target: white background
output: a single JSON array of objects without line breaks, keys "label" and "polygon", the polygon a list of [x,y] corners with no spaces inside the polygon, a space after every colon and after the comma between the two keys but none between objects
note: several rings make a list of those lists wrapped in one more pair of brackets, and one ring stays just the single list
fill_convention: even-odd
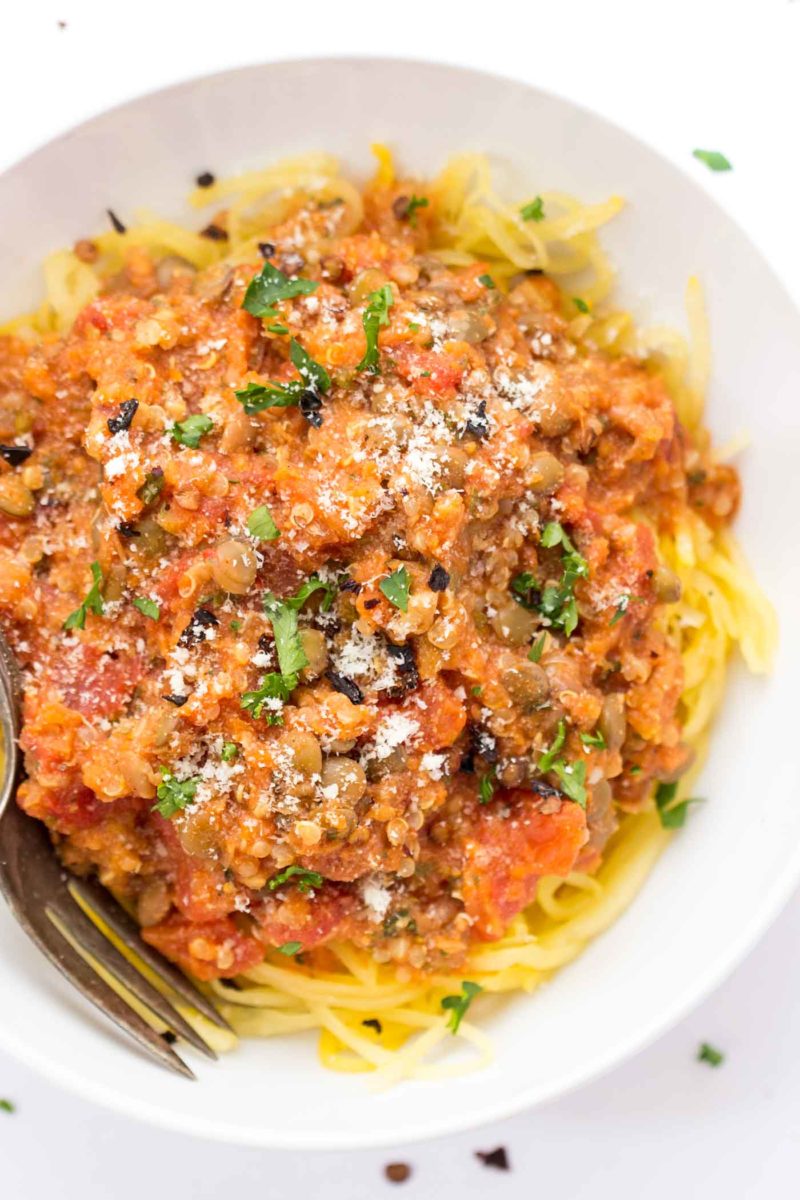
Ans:
[{"label": "white background", "polygon": [[[191,75],[254,61],[322,54],[368,53],[447,60],[505,73],[563,93],[609,116],[685,166],[694,146],[723,150],[735,165],[731,174],[699,176],[755,238],[800,300],[800,260],[797,117],[800,112],[800,0],[548,0],[426,0],[306,0],[286,6],[263,0],[137,0],[136,4],[89,0],[35,0],[5,16],[0,44],[0,169],[54,134],[118,101]],[[359,1200],[393,1193],[381,1174],[386,1161],[403,1160],[414,1168],[400,1195],[462,1200],[466,1197],[662,1198],[785,1198],[800,1196],[800,1022],[795,1014],[800,985],[800,897],[795,899],[768,936],[727,984],[668,1036],[602,1080],[554,1103],[494,1127],[418,1147],[344,1155],[283,1154],[218,1146],[138,1126],[64,1094],[0,1055],[0,1092],[18,1105],[13,1117],[0,1113],[0,1193],[9,1200],[142,1200],[215,1200],[231,1188],[268,1200],[280,1196]],[[514,1169],[508,1174],[483,1168],[473,1153],[506,1145]],[[713,1071],[693,1059],[702,1039],[726,1050],[725,1066]],[[265,158],[269,158],[269,118],[263,119]]]}]

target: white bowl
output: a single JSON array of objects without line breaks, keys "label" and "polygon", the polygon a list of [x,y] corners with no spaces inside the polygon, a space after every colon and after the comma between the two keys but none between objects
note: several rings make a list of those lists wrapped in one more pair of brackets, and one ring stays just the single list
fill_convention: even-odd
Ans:
[{"label": "white bowl", "polygon": [[[387,141],[410,172],[433,173],[454,151],[489,151],[510,195],[557,187],[594,201],[618,191],[630,202],[605,239],[620,270],[620,294],[640,317],[683,324],[682,299],[687,276],[696,272],[706,287],[713,333],[714,377],[708,420],[719,444],[745,428],[753,440],[741,460],[746,496],[737,528],[755,569],[783,618],[781,648],[774,676],[764,683],[735,672],[700,790],[708,799],[665,853],[633,907],[575,963],[533,997],[518,996],[489,1022],[498,1055],[488,1071],[450,1083],[408,1084],[376,1097],[363,1077],[328,1074],[318,1065],[312,1038],[248,1043],[217,1065],[191,1060],[200,1080],[192,1085],[149,1064],[73,993],[0,910],[0,1044],[57,1082],[130,1115],[204,1136],[272,1147],[340,1148],[408,1141],[462,1129],[552,1098],[618,1063],[673,1023],[723,978],[773,919],[800,876],[800,807],[794,758],[800,642],[794,609],[800,576],[795,523],[800,506],[797,404],[800,393],[800,319],[779,283],[748,240],[698,183],[621,130],[567,101],[497,77],[433,64],[368,60],[291,62],[257,66],[191,81],[115,108],[52,142],[0,177],[0,311],[9,316],[37,298],[38,263],[46,252],[104,227],[106,206],[127,217],[140,205],[180,217],[183,196],[201,169],[222,174],[312,148],[333,151],[361,176],[371,171],[369,142]],[[711,186],[690,161],[686,169]]]}]

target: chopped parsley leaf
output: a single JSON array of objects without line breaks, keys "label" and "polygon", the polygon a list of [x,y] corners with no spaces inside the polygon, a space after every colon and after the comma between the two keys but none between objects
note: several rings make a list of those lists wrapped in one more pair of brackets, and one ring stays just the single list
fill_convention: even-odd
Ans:
[{"label": "chopped parsley leaf", "polygon": [[[543,546],[550,549],[560,544],[562,551],[562,578],[559,584],[545,587],[538,599],[532,602],[523,600],[527,607],[537,608],[541,615],[549,620],[552,626],[562,630],[568,638],[578,625],[578,612],[573,588],[579,578],[587,578],[589,573],[587,562],[575,547],[559,522],[550,522],[545,526],[540,539]],[[512,581],[512,589],[517,595],[521,594],[518,584],[521,577]]]},{"label": "chopped parsley leaf", "polygon": [[423,208],[429,206],[429,199],[425,197],[419,197],[414,194],[412,194],[408,201],[406,209],[406,217],[412,227],[416,227],[417,223],[416,209]]},{"label": "chopped parsley leaf", "polygon": [[194,799],[201,777],[195,777],[180,781],[166,768],[162,767],[162,781],[157,790],[157,801],[152,807],[151,811],[157,811],[165,818],[171,818],[178,812],[186,808]]},{"label": "chopped parsley leaf", "polygon": [[280,531],[277,527],[267,506],[263,505],[253,510],[247,521],[247,528],[249,533],[260,540],[270,541],[280,538]]},{"label": "chopped parsley leaf", "polygon": [[408,601],[410,586],[410,581],[406,566],[401,566],[390,575],[379,583],[379,588],[386,598],[396,607],[405,613],[408,609]]},{"label": "chopped parsley leaf", "polygon": [[617,600],[616,610],[609,623],[609,627],[613,626],[620,621],[627,611],[632,598],[629,593],[624,593]]},{"label": "chopped parsley leaf", "polygon": [[[268,725],[279,725],[283,723],[281,709],[284,703],[288,701],[298,681],[297,676],[293,675],[284,677],[281,673],[273,672],[265,675],[257,689],[244,693],[241,697],[241,707],[256,719],[260,718],[266,708],[266,719]],[[270,700],[281,702],[274,705],[268,704]]]},{"label": "chopped parsley leaf", "polygon": [[293,879],[296,881],[299,891],[305,894],[316,888],[322,887],[324,880],[323,876],[316,872],[305,869],[296,865],[291,865],[273,877],[268,884],[269,891],[273,891]]},{"label": "chopped parsley leaf", "polygon": [[471,689],[471,694],[477,697],[481,696],[482,692],[482,685],[474,685]]},{"label": "chopped parsley leaf", "polygon": [[286,335],[290,330],[285,325],[278,323],[273,323],[267,326],[269,332],[280,335]]},{"label": "chopped parsley leaf", "polygon": [[322,611],[326,612],[330,610],[337,591],[337,585],[323,581],[315,574],[309,577],[300,587],[293,597],[286,598],[281,602],[298,611],[314,593],[321,590],[325,593],[321,605]]},{"label": "chopped parsley leaf", "polygon": [[692,154],[697,160],[703,163],[712,171],[719,172],[732,170],[732,165],[725,155],[718,151],[710,150],[695,149]]},{"label": "chopped parsley leaf", "polygon": [[697,1055],[697,1061],[704,1062],[713,1067],[719,1067],[724,1061],[724,1054],[710,1044],[705,1042],[700,1045]]},{"label": "chopped parsley leaf", "polygon": [[170,432],[174,440],[180,444],[193,449],[198,448],[201,438],[212,429],[214,423],[211,417],[205,414],[193,414],[182,421],[174,423]]},{"label": "chopped parsley leaf", "polygon": [[582,808],[586,809],[587,795],[585,786],[586,770],[586,764],[583,760],[572,763],[566,763],[562,758],[553,763],[552,770],[557,775],[562,792]]},{"label": "chopped parsley leaf", "polygon": [[0,1099],[0,1111],[10,1114],[14,1113],[16,1110],[15,1105],[7,1099]]},{"label": "chopped parsley leaf", "polygon": [[220,758],[224,762],[229,763],[233,761],[237,758],[239,750],[235,742],[225,742],[222,747]]},{"label": "chopped parsley leaf", "polygon": [[281,945],[277,948],[280,953],[287,956],[295,956],[302,948],[302,943],[298,941],[290,941]]},{"label": "chopped parsley leaf", "polygon": [[105,610],[101,590],[103,582],[103,575],[98,561],[92,561],[91,568],[93,583],[83,602],[66,619],[63,624],[63,630],[84,629],[87,613],[90,611],[96,615],[103,615]]},{"label": "chopped parsley leaf", "polygon": [[629,768],[629,774],[633,775],[637,775],[641,773],[642,768],[639,764],[635,764]]},{"label": "chopped parsley leaf", "polygon": [[543,774],[551,770],[565,741],[566,735],[566,723],[562,718],[558,723],[556,735],[553,741],[546,751],[539,757],[538,768]]},{"label": "chopped parsley leaf", "polygon": [[296,339],[292,338],[290,342],[290,358],[302,378],[283,383],[258,384],[250,381],[244,389],[235,390],[236,397],[243,406],[245,412],[251,415],[275,407],[289,407],[302,404],[309,393],[314,397],[318,398],[329,391],[331,384],[330,377],[324,367],[312,359]]},{"label": "chopped parsley leaf", "polygon": [[264,610],[272,625],[275,646],[281,674],[284,678],[295,677],[308,663],[300,638],[298,623],[298,609],[276,598],[272,592],[266,592],[263,601]]},{"label": "chopped parsley leaf", "polygon": [[537,222],[543,220],[545,216],[542,197],[537,195],[533,201],[523,206],[520,210],[520,214],[523,220],[531,220]]},{"label": "chopped parsley leaf", "polygon": [[479,784],[479,803],[482,805],[489,803],[492,799],[497,786],[496,779],[496,771],[493,766],[491,770],[481,777]]},{"label": "chopped parsley leaf", "polygon": [[590,307],[586,301],[579,297],[573,297],[573,302],[578,311],[587,315],[590,311]]},{"label": "chopped parsley leaf", "polygon": [[242,622],[237,619],[232,619],[230,622],[230,629],[235,632],[239,632],[242,627]]},{"label": "chopped parsley leaf", "polygon": [[418,323],[414,322],[409,322],[407,327],[410,331],[415,333],[419,331],[421,327]]},{"label": "chopped parsley leaf", "polygon": [[386,283],[383,287],[369,294],[363,315],[362,322],[366,340],[366,351],[356,369],[374,374],[380,373],[378,342],[380,328],[389,325],[389,310],[394,303],[394,296],[390,285]]},{"label": "chopped parsley leaf", "polygon": [[678,787],[678,783],[658,783],[655,794],[655,804],[662,827],[666,829],[682,828],[685,823],[689,805],[700,802],[694,798],[689,798],[674,804]]},{"label": "chopped parsley leaf", "polygon": [[586,748],[593,748],[602,749],[606,748],[606,743],[602,731],[598,730],[594,733],[580,732],[580,739]]},{"label": "chopped parsley leaf", "polygon": [[487,289],[492,290],[496,289],[496,284],[491,275],[486,272],[478,277],[478,282],[484,285]]},{"label": "chopped parsley leaf", "polygon": [[144,615],[157,622],[160,616],[160,609],[158,604],[150,598],[144,597],[136,597],[133,601],[133,606],[139,610]]},{"label": "chopped parsley leaf", "polygon": [[449,1010],[449,1017],[446,1025],[451,1031],[455,1035],[473,1000],[483,989],[480,984],[470,981],[462,981],[462,993],[455,995],[447,995],[441,1001],[441,1007],[445,1010]]},{"label": "chopped parsley leaf", "polygon": [[277,268],[267,261],[263,266],[259,274],[252,279],[246,291],[242,307],[252,315],[258,317],[276,317],[278,313],[274,306],[277,302],[313,293],[319,286],[318,282],[300,278],[290,278]]},{"label": "chopped parsley leaf", "polygon": [[145,481],[137,491],[137,495],[142,501],[145,506],[151,505],[158,497],[164,486],[164,479],[163,470],[159,469],[147,473]]},{"label": "chopped parsley leaf", "polygon": [[527,656],[530,661],[537,663],[540,661],[546,640],[546,634],[542,633],[535,643],[531,647]]}]

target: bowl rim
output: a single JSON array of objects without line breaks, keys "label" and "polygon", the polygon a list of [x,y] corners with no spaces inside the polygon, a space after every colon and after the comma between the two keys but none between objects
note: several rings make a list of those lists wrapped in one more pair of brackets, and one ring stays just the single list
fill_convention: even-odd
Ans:
[{"label": "bowl rim", "polygon": [[[165,1129],[230,1144],[285,1150],[331,1151],[387,1148],[421,1142],[475,1129],[559,1098],[601,1078],[657,1040],[720,986],[749,953],[776,919],[800,883],[800,844],[767,891],[763,892],[758,907],[723,953],[716,953],[706,970],[698,974],[658,1014],[607,1050],[600,1049],[591,1063],[579,1066],[553,1084],[533,1084],[503,1100],[486,1103],[465,1114],[456,1113],[405,1125],[401,1141],[382,1131],[361,1130],[357,1135],[315,1133],[308,1137],[301,1129],[280,1133],[187,1113],[139,1099],[51,1060],[30,1043],[13,1043],[0,1023],[0,1049],[59,1087],[111,1111]],[[344,55],[337,53],[250,61],[213,71],[187,74],[172,83],[138,92],[96,111],[45,140],[0,170],[0,178],[19,170],[37,156],[98,121],[154,98],[174,94],[200,83],[273,67],[302,68],[322,64],[343,69],[365,63],[397,67],[439,69],[468,78],[478,77],[498,85],[510,83],[566,105],[628,139],[640,151],[661,160],[704,196],[753,248],[792,313],[800,315],[790,291],[770,255],[752,232],[746,230],[715,190],[686,164],[657,149],[617,120],[572,98],[566,91],[538,85],[513,73],[503,74],[445,59],[374,54],[366,52]]]}]

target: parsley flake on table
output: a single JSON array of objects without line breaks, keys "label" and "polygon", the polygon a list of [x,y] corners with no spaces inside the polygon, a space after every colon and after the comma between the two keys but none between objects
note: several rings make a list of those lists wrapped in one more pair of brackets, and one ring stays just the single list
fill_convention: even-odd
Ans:
[{"label": "parsley flake on table", "polygon": [[151,811],[158,811],[163,818],[170,818],[193,802],[200,782],[200,777],[194,777],[180,781],[166,768],[162,767],[162,780],[157,789],[157,801],[152,807]]},{"label": "parsley flake on table", "polygon": [[380,373],[378,341],[380,328],[389,325],[389,310],[394,303],[394,296],[390,285],[386,283],[383,287],[369,294],[362,319],[366,342],[366,351],[356,370],[375,374]]},{"label": "parsley flake on table", "polygon": [[697,1061],[704,1062],[713,1067],[719,1067],[724,1061],[725,1056],[722,1052],[708,1043],[703,1042],[700,1046],[697,1053]]},{"label": "parsley flake on table", "polygon": [[246,291],[242,307],[252,315],[258,317],[274,318],[278,315],[274,305],[280,301],[311,294],[320,286],[318,282],[297,277],[291,278],[269,262],[265,262],[260,272],[251,281]]},{"label": "parsley flake on table", "polygon": [[76,629],[84,630],[87,613],[91,612],[97,615],[104,615],[105,608],[101,590],[103,583],[103,574],[98,561],[93,561],[90,566],[93,583],[83,602],[66,619],[63,624],[64,631]]},{"label": "parsley flake on table", "polygon": [[384,595],[392,604],[403,612],[407,612],[410,586],[410,579],[406,568],[403,565],[379,583],[379,588]]},{"label": "parsley flake on table", "polygon": [[447,995],[441,1001],[441,1007],[449,1012],[447,1026],[451,1031],[455,1035],[474,998],[483,990],[482,986],[472,981],[463,981],[461,994],[455,995]]},{"label": "parsley flake on table", "polygon": [[732,165],[725,155],[718,151],[712,150],[695,149],[692,153],[694,157],[705,165],[711,170],[715,172],[722,172],[732,170]]},{"label": "parsley flake on table", "polygon": [[16,1106],[9,1100],[0,1098],[0,1111],[4,1112],[8,1114],[13,1114],[16,1110]]},{"label": "parsley flake on table", "polygon": [[205,414],[193,414],[179,422],[175,422],[170,431],[172,438],[180,444],[193,449],[198,448],[202,437],[209,433],[214,424],[212,418]]}]

